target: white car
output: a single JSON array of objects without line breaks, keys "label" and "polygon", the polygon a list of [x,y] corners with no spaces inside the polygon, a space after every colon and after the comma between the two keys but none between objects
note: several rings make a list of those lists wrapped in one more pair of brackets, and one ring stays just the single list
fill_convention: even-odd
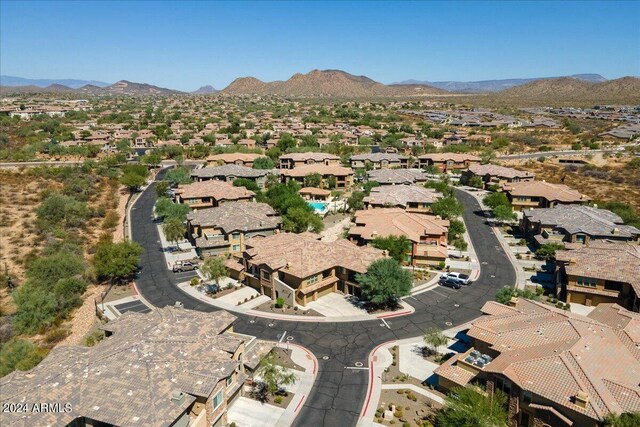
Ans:
[{"label": "white car", "polygon": [[472,282],[469,277],[468,275],[462,273],[456,272],[451,272],[447,273],[443,273],[442,277],[448,279],[453,279],[464,285],[470,285]]}]

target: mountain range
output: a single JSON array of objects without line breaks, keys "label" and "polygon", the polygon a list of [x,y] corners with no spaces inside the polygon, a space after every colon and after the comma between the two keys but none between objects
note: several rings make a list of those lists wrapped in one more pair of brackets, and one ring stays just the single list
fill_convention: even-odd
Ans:
[{"label": "mountain range", "polygon": [[285,81],[264,82],[253,77],[245,77],[237,79],[220,92],[225,94],[236,95],[246,95],[250,94],[304,97],[309,96],[357,98],[376,97],[386,97],[447,94],[446,91],[422,84],[385,85],[364,76],[357,76],[338,70],[313,70],[306,74],[297,73]]},{"label": "mountain range", "polygon": [[[533,79],[525,83],[495,92],[483,92],[465,95],[413,81],[409,81],[398,84],[386,85],[375,81],[365,76],[357,76],[338,70],[314,70],[306,74],[295,74],[285,81],[264,82],[254,77],[244,77],[236,79],[222,91],[218,91],[211,86],[204,86],[191,93],[196,94],[248,95],[272,95],[298,97],[320,97],[343,98],[409,97],[420,96],[455,97],[459,101],[519,104],[572,103],[640,103],[640,79],[636,77],[626,77],[609,81],[598,75],[578,75],[569,77]],[[123,80],[103,87],[89,83],[76,88],[56,83],[51,84],[43,88],[35,85],[17,86],[0,86],[1,94],[49,92],[53,93],[66,93],[77,96],[106,95],[122,95],[126,96],[187,94],[187,93],[143,83],[139,83]]]},{"label": "mountain range", "polygon": [[77,79],[31,79],[13,76],[4,75],[0,75],[0,86],[34,86],[43,88],[54,84],[61,85],[74,89],[76,89],[86,85],[91,85],[99,87],[105,87],[111,84],[99,81],[91,80],[90,81]]},{"label": "mountain range", "polygon": [[[535,81],[542,80],[557,79],[562,77],[543,77],[541,78],[528,78],[508,79],[473,81],[438,81],[434,82],[414,80],[408,80],[397,83],[393,83],[393,85],[412,84],[425,84],[451,92],[460,93],[475,93],[498,92],[514,87],[526,84]],[[607,81],[607,79],[598,74],[576,74],[569,76],[565,76],[575,79],[594,83]]]}]

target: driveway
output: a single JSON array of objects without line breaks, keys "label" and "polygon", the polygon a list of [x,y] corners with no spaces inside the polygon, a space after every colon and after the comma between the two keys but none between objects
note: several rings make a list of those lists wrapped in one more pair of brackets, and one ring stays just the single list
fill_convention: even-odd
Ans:
[{"label": "driveway", "polygon": [[[309,349],[318,359],[318,375],[311,391],[294,422],[293,426],[314,426],[343,427],[356,425],[367,393],[369,374],[367,369],[345,369],[359,362],[367,364],[369,354],[379,343],[422,335],[427,328],[434,327],[444,329],[463,324],[481,315],[480,309],[485,302],[493,299],[496,291],[505,286],[513,286],[516,280],[514,268],[488,224],[475,197],[456,190],[456,196],[465,208],[463,218],[481,266],[481,273],[473,285],[456,292],[434,290],[415,295],[409,303],[417,310],[410,315],[395,317],[383,323],[376,320],[356,322],[302,322],[274,320],[239,314],[233,328],[237,332],[277,341],[285,331],[296,343]],[[177,286],[176,280],[169,271],[159,244],[158,230],[152,219],[152,211],[155,200],[155,184],[151,184],[137,200],[131,212],[132,238],[143,247],[140,273],[136,280],[138,289],[147,301],[157,307],[172,305],[178,300],[188,309],[211,312],[217,309],[181,291]],[[162,179],[164,171],[158,173],[158,179]]]},{"label": "driveway", "polygon": [[310,308],[327,317],[334,317],[357,316],[367,314],[367,311],[354,305],[349,301],[347,296],[337,293],[331,293],[307,304],[307,307]]},{"label": "driveway", "polygon": [[245,397],[237,397],[228,410],[228,423],[235,422],[237,426],[248,427],[276,427],[279,419],[286,410],[267,404],[263,404],[255,400]]}]

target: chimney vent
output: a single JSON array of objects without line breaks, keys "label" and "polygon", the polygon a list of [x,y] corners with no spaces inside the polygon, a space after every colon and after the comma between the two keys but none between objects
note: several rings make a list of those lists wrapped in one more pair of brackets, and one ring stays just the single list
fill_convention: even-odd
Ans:
[{"label": "chimney vent", "polygon": [[575,397],[575,404],[578,406],[585,409],[589,401],[589,394],[583,391],[579,391]]}]

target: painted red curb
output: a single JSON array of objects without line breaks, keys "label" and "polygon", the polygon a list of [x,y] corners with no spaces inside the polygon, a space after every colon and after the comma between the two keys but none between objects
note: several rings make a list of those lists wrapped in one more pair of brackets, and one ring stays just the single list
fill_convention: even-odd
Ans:
[{"label": "painted red curb", "polygon": [[[374,367],[373,362],[371,359],[369,362],[369,372],[370,370],[369,379],[369,385],[367,393],[367,398],[365,404],[361,413],[361,417],[365,416],[366,413],[370,404],[372,389],[373,389],[374,373]],[[374,348],[370,354],[369,358],[372,359],[377,351],[382,347],[397,340],[393,340],[380,344]]]},{"label": "painted red curb", "polygon": [[305,399],[306,395],[303,395],[301,399],[300,400],[300,401],[294,410],[294,412],[295,414],[298,410],[300,406],[301,406]]},{"label": "painted red curb", "polygon": [[382,315],[375,317],[378,319],[383,319],[388,318],[401,316],[409,314],[411,314],[415,311],[406,311],[404,312],[397,313],[393,313],[386,315]]}]

